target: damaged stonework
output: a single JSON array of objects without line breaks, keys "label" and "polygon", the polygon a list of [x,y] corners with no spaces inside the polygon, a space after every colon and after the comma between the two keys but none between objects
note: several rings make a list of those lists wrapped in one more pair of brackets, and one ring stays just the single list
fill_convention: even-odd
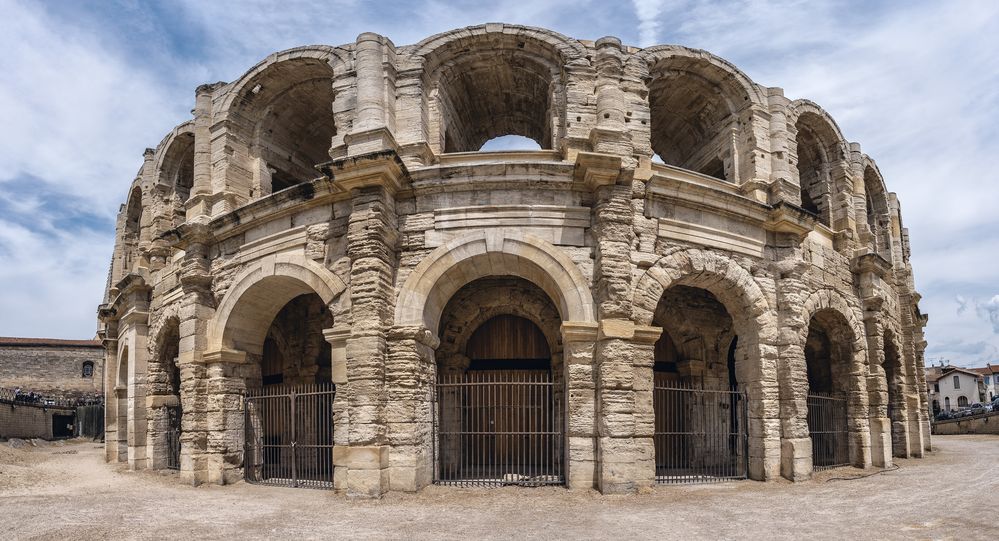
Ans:
[{"label": "damaged stonework", "polygon": [[[623,494],[651,486],[666,469],[700,480],[710,444],[663,435],[658,416],[670,413],[670,427],[693,436],[702,422],[685,418],[694,406],[655,405],[658,381],[697,392],[697,408],[719,414],[719,425],[736,436],[722,444],[745,478],[807,480],[816,467],[887,467],[895,457],[921,456],[929,447],[923,328],[899,203],[875,165],[818,105],[757,84],[731,64],[704,51],[669,45],[635,49],[610,36],[590,43],[531,26],[487,24],[439,34],[405,47],[371,32],[341,46],[308,46],[271,54],[236,81],[198,86],[192,115],[147,153],[120,212],[108,286],[98,316],[106,353],[107,459],[138,469],[168,468],[176,457],[185,483],[229,483],[244,477],[246,392],[278,386],[333,384],[329,487],[353,497],[378,497],[388,491],[416,491],[438,480],[442,472],[498,484],[556,484]],[[482,152],[484,142],[511,133],[535,140],[540,151]],[[542,398],[515,393],[512,381],[552,390]],[[706,397],[734,389],[746,402],[734,405]],[[493,395],[461,395],[464,385],[507,389]],[[661,446],[669,445],[681,465],[662,464]],[[520,457],[537,451],[544,456],[544,473],[529,470],[541,463]],[[558,441],[542,451],[527,433]],[[167,438],[179,429],[179,447]]]}]

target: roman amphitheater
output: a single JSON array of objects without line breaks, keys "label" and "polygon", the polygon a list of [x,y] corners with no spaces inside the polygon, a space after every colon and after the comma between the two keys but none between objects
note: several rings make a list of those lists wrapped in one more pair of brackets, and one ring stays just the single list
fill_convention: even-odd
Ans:
[{"label": "roman amphitheater", "polygon": [[[302,47],[272,54],[234,81],[197,87],[192,115],[147,152],[119,215],[112,267],[99,318],[106,354],[107,424],[106,459],[136,469],[176,469],[185,484],[246,482],[331,489],[356,497],[376,497],[388,491],[417,491],[428,485],[560,485],[622,494],[665,483],[809,478],[817,468],[888,468],[895,457],[920,457],[930,446],[923,359],[925,315],[919,311],[899,202],[859,144],[848,141],[821,106],[756,83],[721,57],[680,46],[630,47],[611,37],[586,42],[538,28],[488,23],[440,34],[405,47],[370,32],[345,45]],[[486,142],[514,134],[537,142],[537,150],[483,151]]]}]

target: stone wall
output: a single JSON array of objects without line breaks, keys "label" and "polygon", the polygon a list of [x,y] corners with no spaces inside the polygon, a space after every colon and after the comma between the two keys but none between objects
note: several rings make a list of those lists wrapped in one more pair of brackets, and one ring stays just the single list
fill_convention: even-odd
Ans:
[{"label": "stone wall", "polygon": [[[104,351],[99,342],[83,341],[36,340],[32,342],[20,338],[16,344],[7,339],[0,338],[0,387],[11,389],[20,388],[25,392],[35,392],[54,397],[76,398],[81,397],[93,398],[102,395]],[[94,364],[91,376],[84,377],[84,365],[87,361]]]},{"label": "stone wall", "polygon": [[[858,467],[890,465],[893,456],[919,456],[930,444],[922,364],[924,315],[919,310],[900,205],[858,143],[849,142],[819,105],[758,84],[723,59],[682,46],[630,47],[611,37],[590,42],[520,25],[488,24],[436,35],[407,47],[370,32],[345,45],[300,47],[271,55],[234,82],[204,85],[196,89],[194,115],[147,153],[121,214],[106,303],[100,307],[101,334],[107,348],[108,457],[144,469],[160,447],[162,408],[178,403],[184,408],[181,476],[189,482],[229,482],[240,477],[243,448],[241,393],[262,384],[279,350],[296,381],[328,375],[337,387],[334,409],[334,486],[347,494],[374,498],[388,490],[416,491],[432,481],[434,382],[439,374],[469,369],[468,336],[493,316],[525,317],[545,336],[565,408],[566,485],[624,493],[650,486],[655,477],[652,373],[668,361],[689,382],[718,388],[735,384],[749,395],[749,477],[808,479],[813,463],[807,397],[826,390],[847,401],[849,462]],[[482,142],[508,133],[533,138],[541,151],[481,152]],[[296,310],[294,300],[308,294],[318,309]],[[329,356],[328,369],[307,361]],[[821,386],[814,371],[829,371]],[[163,384],[178,372],[180,384]]]},{"label": "stone wall", "polygon": [[999,412],[960,419],[937,421],[932,424],[933,435],[939,435],[980,434],[992,434],[999,435]]},{"label": "stone wall", "polygon": [[6,402],[0,402],[0,439],[20,438],[24,439],[37,438],[48,440],[53,439],[53,415],[67,416],[69,424],[75,419],[75,409],[68,408],[48,407],[38,405],[16,404]]}]

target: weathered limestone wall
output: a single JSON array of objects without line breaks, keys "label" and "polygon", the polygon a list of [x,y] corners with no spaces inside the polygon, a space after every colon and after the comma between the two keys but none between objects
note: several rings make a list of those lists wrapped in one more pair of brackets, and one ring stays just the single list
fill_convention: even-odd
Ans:
[{"label": "weathered limestone wall", "polygon": [[954,420],[940,421],[932,424],[933,434],[938,435],[981,434],[994,434],[999,435],[999,414],[995,413],[991,414],[981,415],[971,418]]},{"label": "weathered limestone wall", "polygon": [[[61,345],[57,343],[35,344],[26,343],[8,344],[0,337],[0,387],[40,393],[53,397],[78,398],[92,398],[102,393],[103,363],[104,352],[98,342],[92,342],[88,345],[79,344]],[[88,377],[84,373],[84,366],[87,362],[92,363],[92,372]],[[20,343],[24,339],[17,339]]]},{"label": "weathered limestone wall", "polygon": [[[352,496],[376,497],[389,490],[416,491],[433,481],[433,385],[439,374],[469,366],[465,343],[475,327],[496,314],[526,317],[544,332],[565,405],[565,477],[568,487],[630,493],[655,483],[653,370],[664,329],[675,342],[683,376],[727,388],[731,376],[749,396],[749,477],[808,479],[814,463],[806,407],[818,367],[829,372],[828,391],[847,400],[849,463],[859,467],[890,465],[893,456],[920,456],[929,444],[922,369],[924,315],[919,312],[899,206],[873,164],[818,105],[753,82],[734,66],[708,53],[677,46],[633,48],[612,37],[582,42],[542,29],[491,23],[434,36],[400,48],[384,37],[366,32],[349,45],[301,47],[272,55],[234,82],[200,86],[192,117],[148,152],[120,215],[109,287],[100,312],[108,373],[108,459],[157,468],[165,407],[183,406],[181,475],[189,482],[229,482],[240,477],[243,448],[241,394],[270,378],[275,346],[286,356],[321,359],[317,365],[288,359],[281,372],[296,382],[327,375],[338,388],[334,405],[334,487]],[[542,151],[476,152],[486,140],[509,133],[536,139]],[[306,294],[322,305],[323,321],[286,308]],[[808,347],[819,328],[829,345]]]},{"label": "weathered limestone wall", "polygon": [[53,439],[53,416],[57,415],[66,417],[71,424],[75,418],[76,409],[69,409],[38,405],[16,404],[5,402],[0,402],[0,439],[19,438],[23,439],[38,438],[48,440]]}]

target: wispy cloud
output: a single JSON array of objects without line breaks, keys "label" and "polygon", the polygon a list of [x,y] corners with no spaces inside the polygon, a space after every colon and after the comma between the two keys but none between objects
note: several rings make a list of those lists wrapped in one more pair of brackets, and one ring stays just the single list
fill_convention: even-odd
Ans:
[{"label": "wispy cloud", "polygon": [[0,105],[6,129],[0,132],[0,281],[0,333],[88,336],[95,329],[93,311],[102,291],[111,247],[114,216],[141,161],[142,148],[155,145],[173,126],[189,117],[196,84],[234,78],[271,52],[308,43],[343,44],[365,31],[380,32],[401,46],[455,27],[490,21],[543,26],[583,40],[614,34],[630,45],[676,43],[709,50],[733,62],[761,84],[783,87],[789,97],[809,97],[831,111],[847,136],[874,157],[902,203],[904,223],[911,231],[913,262],[924,311],[930,314],[928,354],[972,365],[997,354],[995,286],[999,281],[999,224],[994,208],[999,198],[999,183],[992,166],[999,144],[999,3],[986,0],[943,2],[868,3],[857,0],[806,1],[802,0],[635,0],[625,4],[587,0],[362,2],[358,0],[294,0],[279,5],[261,0],[240,3],[179,0],[168,4],[86,0],[37,3],[0,0],[5,27],[0,37]]}]

